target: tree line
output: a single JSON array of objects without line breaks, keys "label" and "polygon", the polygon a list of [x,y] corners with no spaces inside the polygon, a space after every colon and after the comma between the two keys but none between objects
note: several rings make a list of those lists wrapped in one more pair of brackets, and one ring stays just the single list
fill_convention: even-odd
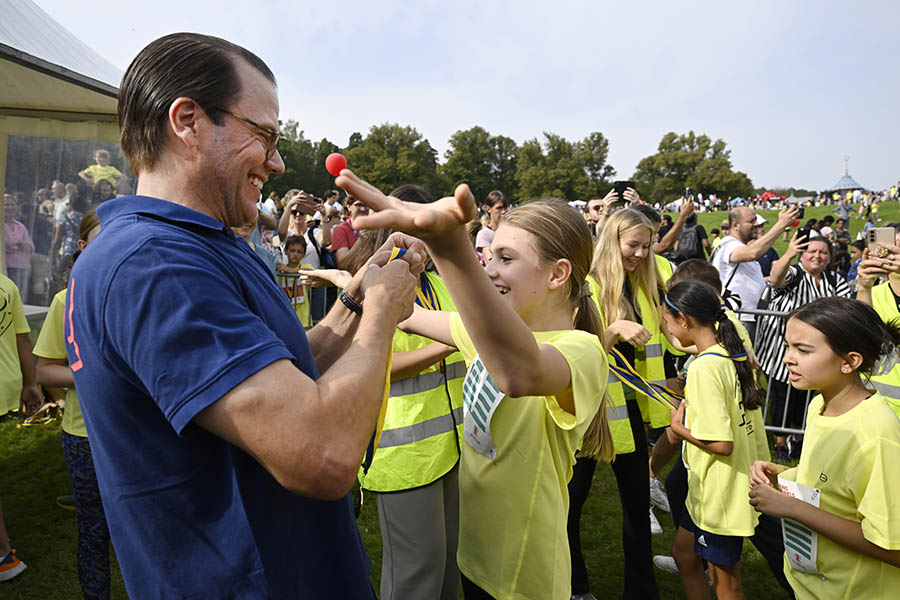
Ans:
[{"label": "tree line", "polygon": [[[358,132],[351,135],[346,146],[341,147],[325,138],[317,142],[306,138],[296,121],[290,120],[281,125],[282,139],[278,146],[286,167],[285,173],[271,177],[267,189],[282,194],[291,188],[300,188],[318,194],[334,186],[334,180],[324,168],[325,157],[332,152],[342,152],[354,172],[386,192],[404,183],[420,184],[437,197],[450,194],[458,183],[466,181],[479,201],[495,188],[520,201],[551,197],[569,200],[587,200],[605,195],[612,186],[617,171],[608,163],[609,141],[602,132],[592,132],[582,140],[571,141],[550,131],[520,144],[508,137],[492,134],[478,125],[452,134],[442,162],[437,151],[415,127],[389,123],[372,126],[365,136]],[[682,135],[671,132],[664,135],[655,153],[640,160],[632,177],[619,177],[634,181],[644,201],[666,203],[675,200],[690,186],[695,193],[715,193],[721,198],[753,195],[753,183],[746,174],[734,170],[725,141],[690,132]]]}]

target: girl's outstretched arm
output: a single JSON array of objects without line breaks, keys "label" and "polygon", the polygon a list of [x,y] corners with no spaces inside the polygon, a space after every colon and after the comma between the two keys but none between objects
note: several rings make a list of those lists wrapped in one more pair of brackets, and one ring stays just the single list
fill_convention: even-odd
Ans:
[{"label": "girl's outstretched arm", "polygon": [[412,316],[398,324],[398,328],[405,332],[423,336],[452,347],[454,344],[450,328],[450,311],[427,310],[415,305]]},{"label": "girl's outstretched arm", "polygon": [[565,358],[551,345],[537,343],[530,329],[498,292],[473,253],[463,225],[475,216],[475,200],[465,183],[457,187],[453,197],[444,198],[430,204],[407,203],[385,195],[381,191],[358,178],[348,170],[344,170],[335,183],[368,205],[375,213],[357,219],[354,224],[361,228],[392,227],[424,240],[480,357],[498,388],[509,396],[544,395],[560,395],[558,399],[562,408],[574,414],[574,404],[564,396],[571,383],[571,374]]}]

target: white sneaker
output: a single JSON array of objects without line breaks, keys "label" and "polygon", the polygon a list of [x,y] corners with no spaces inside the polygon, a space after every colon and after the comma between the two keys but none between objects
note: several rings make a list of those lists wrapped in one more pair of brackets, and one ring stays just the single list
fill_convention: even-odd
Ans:
[{"label": "white sneaker", "polygon": [[678,567],[674,558],[670,556],[659,555],[655,555],[652,560],[654,565],[661,570],[670,573],[678,575],[679,571]]},{"label": "white sneaker", "polygon": [[658,535],[663,533],[663,530],[658,520],[655,515],[652,506],[649,508],[650,522],[650,530],[651,534]]},{"label": "white sneaker", "polygon": [[660,481],[655,478],[649,478],[649,485],[651,505],[670,514],[670,508],[667,496]]}]

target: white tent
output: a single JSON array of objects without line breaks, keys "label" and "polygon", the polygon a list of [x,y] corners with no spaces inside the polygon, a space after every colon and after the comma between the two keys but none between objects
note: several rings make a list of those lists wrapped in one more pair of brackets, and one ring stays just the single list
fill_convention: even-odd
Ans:
[{"label": "white tent", "polygon": [[[9,135],[55,138],[67,140],[96,140],[117,143],[119,135],[116,113],[117,88],[123,73],[68,31],[30,0],[0,0],[0,124],[0,187],[5,189],[8,141]],[[5,274],[5,243],[0,232],[0,267]]]}]

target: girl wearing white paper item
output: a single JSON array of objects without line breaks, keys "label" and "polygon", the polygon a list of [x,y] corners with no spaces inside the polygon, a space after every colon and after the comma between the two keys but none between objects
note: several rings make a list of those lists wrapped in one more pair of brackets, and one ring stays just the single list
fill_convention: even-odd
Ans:
[{"label": "girl wearing white paper item", "polygon": [[423,239],[454,300],[459,314],[417,310],[402,328],[458,347],[470,368],[463,388],[466,413],[460,475],[460,530],[458,559],[466,599],[570,599],[570,571],[566,524],[568,501],[566,484],[571,475],[575,449],[590,426],[601,457],[609,461],[613,452],[603,401],[608,373],[597,313],[585,284],[592,256],[591,234],[581,214],[562,202],[536,201],[505,214],[492,241],[492,259],[485,270],[473,254],[463,226],[474,216],[474,199],[465,184],[458,187],[454,196],[429,205],[411,205],[386,196],[345,170],[336,183],[377,211],[359,222],[359,227],[394,227]]},{"label": "girl wearing white paper item", "polygon": [[743,599],[739,562],[744,538],[754,535],[759,517],[746,502],[749,468],[760,458],[769,459],[761,408],[763,400],[742,339],[726,312],[716,291],[708,283],[686,280],[674,285],[664,298],[662,315],[668,330],[685,347],[696,346],[697,354],[689,368],[685,388],[685,399],[671,418],[671,426],[667,432],[672,442],[685,440],[682,456],[688,475],[688,495],[672,545],[672,550],[689,600],[708,599],[710,592],[701,558],[709,565],[709,578],[719,599]]},{"label": "girl wearing white paper item", "polygon": [[[785,361],[793,387],[803,390],[813,389],[822,392],[809,404],[805,441],[798,467],[790,468],[768,462],[755,462],[750,473],[750,503],[760,512],[788,519],[814,532],[805,542],[816,550],[814,566],[806,565],[795,557],[785,556],[785,573],[799,600],[843,598],[895,598],[900,590],[900,495],[900,422],[881,394],[868,390],[868,377],[889,371],[897,361],[900,332],[896,323],[885,324],[873,309],[857,301],[834,297],[816,300],[790,314],[786,329]],[[819,508],[775,490],[779,477],[819,491]]]}]

